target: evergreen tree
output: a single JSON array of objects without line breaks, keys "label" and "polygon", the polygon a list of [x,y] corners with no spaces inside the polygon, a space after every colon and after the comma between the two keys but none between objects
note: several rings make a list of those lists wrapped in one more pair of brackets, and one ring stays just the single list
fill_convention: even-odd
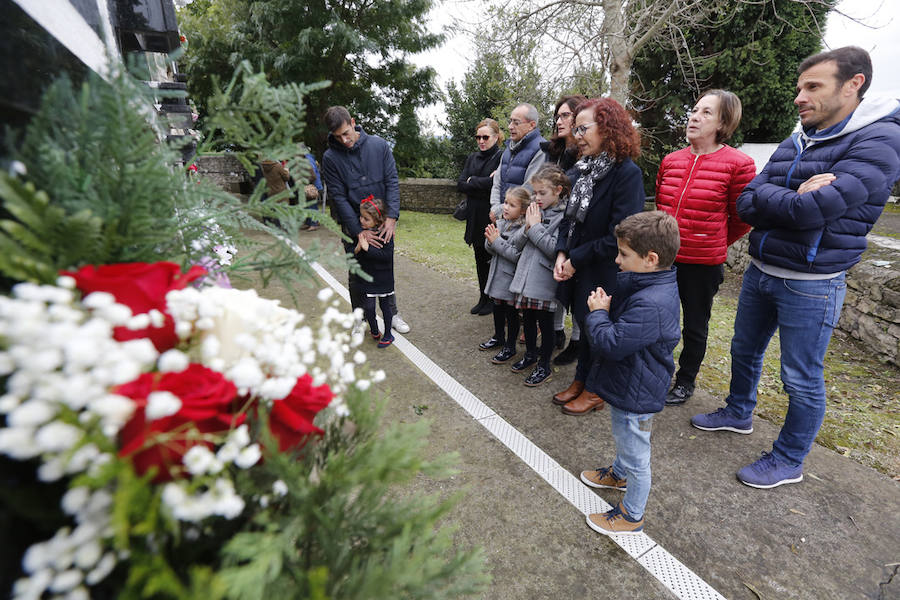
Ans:
[{"label": "evergreen tree", "polygon": [[273,84],[330,81],[331,87],[309,94],[304,141],[312,148],[321,152],[328,133],[320,120],[330,105],[345,105],[368,132],[382,135],[400,146],[418,137],[419,126],[411,110],[436,102],[440,97],[432,69],[415,67],[407,56],[439,46],[443,36],[427,32],[425,18],[432,5],[432,0],[412,0],[401,2],[375,2],[360,0],[308,2],[304,0],[196,0],[179,12],[180,27],[188,39],[188,49],[180,64],[189,72],[191,94],[203,104],[213,89],[212,75],[227,78],[239,62],[244,59],[264,71]]},{"label": "evergreen tree", "polygon": [[791,133],[798,119],[793,102],[798,63],[821,48],[821,26],[836,1],[828,0],[820,4],[794,2],[790,0],[768,0],[760,3],[741,3],[728,9],[720,9],[714,18],[719,24],[685,29],[682,39],[675,42],[690,50],[693,60],[692,64],[672,59],[675,54],[671,44],[658,43],[647,46],[634,60],[633,101],[645,143],[641,160],[648,192],[652,193],[657,168],[663,156],[685,144],[683,136],[688,111],[703,90],[717,88],[729,89],[742,99],[743,121],[729,144],[738,145],[744,142],[777,142]]}]

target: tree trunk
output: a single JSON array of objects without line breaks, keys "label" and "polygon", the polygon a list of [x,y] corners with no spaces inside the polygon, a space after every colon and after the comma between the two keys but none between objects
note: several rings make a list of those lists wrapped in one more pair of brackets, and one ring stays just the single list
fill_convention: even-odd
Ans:
[{"label": "tree trunk", "polygon": [[610,97],[625,106],[628,98],[629,88],[629,81],[633,59],[633,54],[630,48],[624,25],[625,21],[625,13],[624,0],[603,0],[604,20],[603,19],[604,36],[607,41],[607,66],[610,77]]}]

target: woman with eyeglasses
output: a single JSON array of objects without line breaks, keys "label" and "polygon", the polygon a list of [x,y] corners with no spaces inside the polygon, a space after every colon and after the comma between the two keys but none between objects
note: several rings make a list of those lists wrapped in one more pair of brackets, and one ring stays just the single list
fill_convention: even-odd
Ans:
[{"label": "woman with eyeglasses", "polygon": [[674,383],[666,398],[666,405],[684,404],[693,394],[696,378],[706,350],[709,322],[713,300],[724,277],[724,263],[727,257],[727,248],[751,229],[741,221],[736,211],[736,198],[757,173],[751,157],[725,144],[738,127],[742,114],[741,100],[732,92],[716,89],[704,93],[691,110],[686,131],[687,147],[667,155],[661,162],[656,181],[656,207],[676,217],[682,241],[675,263],[683,317],[682,350]]},{"label": "woman with eyeglasses", "polygon": [[[558,165],[564,171],[568,172],[576,163],[578,156],[578,151],[571,133],[574,124],[575,110],[579,104],[588,99],[582,95],[566,95],[559,98],[555,106],[553,132],[550,139],[541,143],[541,150],[546,154],[546,162]],[[555,347],[562,350],[552,361],[557,365],[566,365],[572,363],[577,358],[580,333],[577,323],[574,319],[569,345],[565,347],[565,337],[564,326],[566,307],[558,303],[554,316]]]},{"label": "woman with eyeglasses", "polygon": [[481,296],[477,304],[470,309],[471,314],[484,315],[493,314],[493,302],[484,292],[490,267],[491,256],[484,247],[484,230],[490,222],[490,197],[494,173],[499,166],[502,153],[501,148],[504,137],[496,120],[488,118],[481,121],[476,128],[475,139],[479,149],[468,156],[457,184],[457,191],[466,195],[468,212],[464,237],[465,242],[473,247],[477,274]]},{"label": "woman with eyeglasses", "polygon": [[[572,133],[581,156],[574,168],[578,174],[571,193],[565,219],[559,229],[554,277],[559,282],[557,298],[571,307],[573,317],[583,332],[589,294],[599,286],[615,298],[617,268],[615,261],[618,251],[614,229],[625,217],[643,211],[644,195],[641,171],[633,161],[640,153],[640,138],[629,115],[619,103],[609,98],[595,98],[577,105]],[[584,336],[580,341],[578,359],[573,384],[553,397],[553,401],[568,415],[583,415],[603,407],[603,400],[584,388],[591,364],[590,347]]]}]

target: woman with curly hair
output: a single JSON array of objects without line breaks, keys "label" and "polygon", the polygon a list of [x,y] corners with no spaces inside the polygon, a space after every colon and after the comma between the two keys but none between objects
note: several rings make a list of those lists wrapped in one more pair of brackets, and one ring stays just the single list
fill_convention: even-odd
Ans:
[{"label": "woman with curly hair", "polygon": [[[614,229],[625,217],[643,210],[644,196],[641,171],[633,161],[640,153],[640,139],[630,116],[620,104],[609,98],[595,98],[577,105],[572,133],[582,156],[575,166],[579,175],[574,184],[564,220],[559,229],[554,277],[559,283],[557,298],[571,307],[573,318],[583,330],[589,294],[599,286],[614,297],[617,271],[615,260],[618,251]],[[553,397],[553,403],[563,406],[564,414],[583,415],[603,407],[603,400],[584,388],[591,362],[588,341],[584,336],[580,341],[579,352],[574,381],[568,388]]]}]

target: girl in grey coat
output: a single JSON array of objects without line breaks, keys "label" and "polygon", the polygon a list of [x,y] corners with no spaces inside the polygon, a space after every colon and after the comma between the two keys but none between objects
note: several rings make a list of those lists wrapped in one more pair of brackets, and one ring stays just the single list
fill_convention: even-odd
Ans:
[{"label": "girl in grey coat", "polygon": [[[526,344],[526,353],[524,358],[514,364],[511,369],[517,373],[537,364],[525,381],[525,385],[532,387],[550,380],[552,371],[549,364],[555,341],[553,324],[557,283],[553,276],[559,225],[563,220],[566,200],[571,189],[569,180],[564,171],[556,165],[544,165],[530,180],[535,200],[526,210],[524,234],[518,237],[517,241],[522,250],[509,291],[516,295],[514,304],[516,309],[522,309]],[[539,354],[537,346],[537,330],[539,326],[542,340]]]},{"label": "girl in grey coat", "polygon": [[524,244],[518,239],[524,236],[524,213],[530,202],[530,194],[525,188],[517,187],[508,190],[502,209],[502,218],[498,220],[496,225],[490,223],[485,229],[485,248],[492,256],[487,282],[484,291],[494,302],[493,311],[495,333],[490,339],[478,346],[482,350],[488,350],[502,346],[502,350],[490,360],[495,364],[502,364],[512,359],[516,353],[516,342],[519,331],[519,320],[518,311],[514,305],[515,296],[510,290],[510,285],[516,270],[516,266]]}]

